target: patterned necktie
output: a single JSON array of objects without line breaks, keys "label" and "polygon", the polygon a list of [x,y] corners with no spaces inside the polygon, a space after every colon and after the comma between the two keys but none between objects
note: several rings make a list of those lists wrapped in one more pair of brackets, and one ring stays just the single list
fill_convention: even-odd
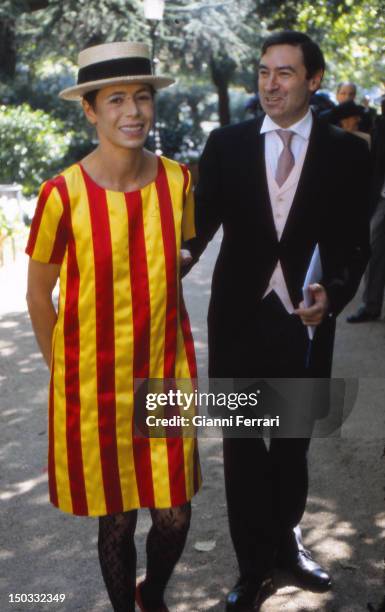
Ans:
[{"label": "patterned necktie", "polygon": [[294,136],[294,132],[285,130],[276,130],[277,134],[281,139],[283,143],[284,147],[279,157],[277,167],[275,179],[279,187],[283,185],[290,173],[295,163],[294,156],[290,148],[291,141],[293,136]]}]

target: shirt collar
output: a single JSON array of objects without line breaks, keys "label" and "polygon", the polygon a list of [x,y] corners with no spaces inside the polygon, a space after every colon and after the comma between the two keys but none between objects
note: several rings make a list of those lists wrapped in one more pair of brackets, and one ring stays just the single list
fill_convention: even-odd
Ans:
[{"label": "shirt collar", "polygon": [[[304,117],[294,124],[284,129],[292,131],[307,141],[309,139],[313,121],[312,113],[309,107],[308,111]],[[267,115],[265,115],[264,120],[262,124],[260,132],[261,134],[283,129],[278,125]]]}]

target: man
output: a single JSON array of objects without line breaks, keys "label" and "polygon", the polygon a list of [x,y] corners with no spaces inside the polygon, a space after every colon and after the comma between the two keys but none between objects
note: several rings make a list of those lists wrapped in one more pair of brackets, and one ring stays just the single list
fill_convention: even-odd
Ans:
[{"label": "man", "polygon": [[[321,50],[304,33],[282,32],[271,35],[263,45],[259,69],[259,94],[265,117],[215,130],[210,135],[200,162],[200,178],[196,191],[196,216],[197,238],[189,244],[195,262],[219,227],[223,224],[223,239],[214,272],[208,319],[209,347],[209,376],[220,378],[293,378],[330,376],[336,316],[355,294],[368,257],[368,225],[365,207],[368,153],[366,144],[359,139],[332,126],[321,126],[308,109],[310,97],[320,87],[325,65]],[[244,439],[224,438],[224,468],[230,530],[240,570],[240,578],[227,597],[226,610],[241,610],[260,601],[274,566],[280,565],[294,572],[303,583],[313,587],[330,588],[330,576],[312,560],[302,544],[297,526],[304,512],[307,494],[307,454],[309,438],[272,438],[268,449],[262,437]],[[314,302],[311,307],[300,306],[303,282],[316,244],[319,244],[323,273],[321,282],[310,287]],[[308,346],[307,325],[317,326],[309,361],[306,357]]]},{"label": "man", "polygon": [[356,96],[357,90],[356,85],[351,82],[342,82],[337,85],[336,97],[338,104],[341,104],[348,101],[354,101]]},{"label": "man", "polygon": [[[354,103],[357,93],[357,88],[355,84],[351,82],[342,82],[338,84],[336,94],[336,98],[339,105],[344,104],[347,102],[351,102]],[[359,131],[370,134],[376,117],[376,110],[364,106],[362,108],[363,114],[360,116]]]},{"label": "man", "polygon": [[372,203],[374,211],[371,221],[370,233],[372,253],[365,276],[365,283],[363,297],[363,303],[356,312],[347,318],[348,323],[358,323],[376,320],[381,316],[385,286],[385,115],[378,122],[374,134],[372,150],[373,164],[372,187]]}]

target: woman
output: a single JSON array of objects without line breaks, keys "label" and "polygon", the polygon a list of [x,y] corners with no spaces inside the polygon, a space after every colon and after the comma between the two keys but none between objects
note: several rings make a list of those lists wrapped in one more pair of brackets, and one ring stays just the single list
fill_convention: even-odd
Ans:
[{"label": "woman", "polygon": [[[121,612],[135,610],[135,597],[141,610],[167,610],[163,597],[168,580],[184,548],[191,512],[190,500],[200,486],[200,472],[195,438],[152,438],[136,435],[133,426],[135,410],[145,411],[145,405],[134,405],[134,379],[195,378],[196,368],[193,341],[179,281],[179,253],[181,240],[194,236],[193,205],[190,174],[185,167],[150,152],[143,147],[154,120],[154,90],[171,85],[172,79],[153,75],[147,44],[121,42],[94,46],[79,53],[78,84],[59,93],[66,100],[81,100],[87,120],[96,127],[99,143],[94,152],[42,185],[26,251],[30,256],[27,300],[31,319],[43,355],[51,370],[49,401],[49,488],[51,502],[63,511],[86,516],[99,516],[99,557],[103,576],[114,610]],[[136,589],[136,553],[134,539],[138,507],[149,507],[153,523],[147,538],[147,568],[145,581]],[[56,313],[51,296],[58,277],[60,281],[59,309]]]}]

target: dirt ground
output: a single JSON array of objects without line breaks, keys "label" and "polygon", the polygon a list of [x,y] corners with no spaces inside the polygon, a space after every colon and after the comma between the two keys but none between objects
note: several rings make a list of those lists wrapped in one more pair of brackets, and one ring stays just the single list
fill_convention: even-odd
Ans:
[{"label": "dirt ground", "polygon": [[[61,513],[49,505],[47,493],[46,457],[47,439],[46,404],[48,374],[35,343],[25,308],[25,264],[22,258],[17,264],[0,269],[0,417],[1,421],[0,472],[0,611],[55,610],[62,612],[106,612],[111,610],[102,582],[96,553],[97,523],[94,519],[77,518]],[[262,612],[296,611],[355,612],[378,610],[384,593],[383,555],[385,530],[383,441],[384,437],[385,321],[353,326],[346,325],[344,313],[340,318],[336,344],[334,376],[360,379],[357,402],[339,437],[313,440],[310,453],[310,491],[307,508],[302,524],[305,543],[333,576],[334,589],[324,594],[301,590],[290,577],[282,574],[276,576],[276,592],[262,605]],[[237,570],[228,532],[222,469],[221,440],[205,438],[200,444],[204,483],[200,493],[193,499],[193,521],[185,551],[167,591],[167,602],[172,612],[223,611],[225,594],[237,579]],[[218,244],[218,239],[185,281],[185,293],[195,338],[200,372],[205,373],[207,362],[205,319],[210,289],[211,269]],[[10,593],[64,593],[66,597],[64,604],[10,604]],[[144,574],[144,539],[149,524],[148,511],[142,511],[137,531],[138,577]],[[211,550],[203,552],[196,549],[197,542],[204,542]],[[357,300],[346,311],[351,312],[357,304]]]}]

